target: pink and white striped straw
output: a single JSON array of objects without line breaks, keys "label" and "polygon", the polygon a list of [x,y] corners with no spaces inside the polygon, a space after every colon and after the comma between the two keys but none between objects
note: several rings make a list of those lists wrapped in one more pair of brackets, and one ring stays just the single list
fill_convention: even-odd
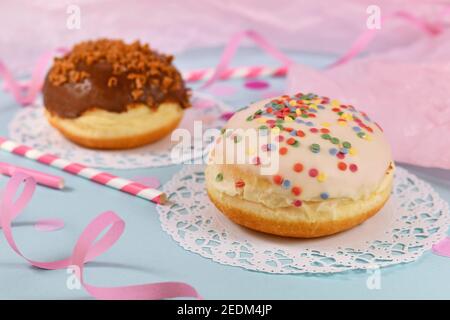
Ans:
[{"label": "pink and white striped straw", "polygon": [[78,163],[71,162],[53,155],[44,153],[40,151],[24,145],[19,144],[3,137],[0,137],[0,149],[8,152],[14,154],[31,159],[46,165],[51,166],[72,174],[85,178],[89,180],[115,189],[141,198],[149,200],[158,204],[163,204],[166,200],[166,195],[162,192],[133,181],[118,177],[109,173],[90,168]]},{"label": "pink and white striped straw", "polygon": [[[287,72],[287,67],[285,66],[278,67],[260,66],[245,66],[243,67],[238,67],[228,68],[223,72],[220,75],[218,79],[220,80],[239,79],[253,79],[263,77],[282,77],[286,76]],[[216,69],[214,67],[186,72],[183,72],[183,79],[189,83],[201,81],[205,81],[211,79],[215,73]]]}]

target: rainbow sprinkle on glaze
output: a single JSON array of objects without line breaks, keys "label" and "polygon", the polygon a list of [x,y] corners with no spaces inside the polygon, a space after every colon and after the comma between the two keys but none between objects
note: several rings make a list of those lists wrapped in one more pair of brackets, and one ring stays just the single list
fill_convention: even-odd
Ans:
[{"label": "rainbow sprinkle on glaze", "polygon": [[[306,94],[300,93],[291,96],[285,95],[266,102],[248,115],[243,119],[248,123],[247,127],[255,127],[260,134],[276,134],[275,139],[280,148],[273,144],[263,145],[258,152],[278,152],[281,163],[284,157],[299,156],[295,158],[290,158],[288,165],[289,170],[275,174],[269,180],[277,187],[288,191],[293,196],[292,205],[298,207],[302,205],[302,195],[309,191],[308,187],[312,182],[307,179],[313,179],[315,193],[309,195],[308,199],[328,200],[332,198],[334,194],[345,196],[333,191],[339,185],[333,185],[331,189],[327,182],[331,180],[335,182],[349,180],[349,184],[360,182],[364,185],[364,176],[352,178],[348,175],[360,175],[362,162],[368,155],[359,153],[358,146],[372,143],[375,135],[382,134],[382,128],[370,119],[366,113],[357,111],[352,105],[346,104],[310,93]],[[388,145],[383,141],[377,144],[373,153],[378,149],[389,154],[379,158],[385,162],[390,162],[390,153]],[[308,163],[303,162],[301,156],[308,152]],[[291,179],[297,175],[301,175],[301,179]],[[376,174],[380,171],[377,166],[383,167],[377,163]],[[234,138],[236,143],[240,143],[240,139]],[[250,108],[241,110],[247,113]],[[326,165],[321,165],[321,161],[325,161]],[[230,121],[232,125],[234,116]],[[238,182],[241,187],[243,182]],[[257,161],[256,166],[261,164]]]}]

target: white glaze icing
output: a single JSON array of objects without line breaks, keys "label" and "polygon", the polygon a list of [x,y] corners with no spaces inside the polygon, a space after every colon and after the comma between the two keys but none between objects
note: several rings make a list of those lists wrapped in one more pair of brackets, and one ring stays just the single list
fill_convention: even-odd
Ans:
[{"label": "white glaze icing", "polygon": [[[233,134],[224,134],[218,139],[211,155],[211,162],[218,164],[225,158],[228,164],[233,158],[224,146],[226,142],[232,140],[235,145],[244,144],[248,161],[244,164],[235,164],[243,172],[257,175],[261,175],[261,166],[252,164],[251,160],[257,156],[263,159],[268,154],[279,153],[280,148],[287,147],[287,153],[279,156],[279,164],[277,172],[266,177],[274,184],[271,193],[283,194],[289,199],[298,199],[304,201],[322,200],[321,195],[327,194],[330,199],[337,198],[361,199],[368,196],[379,188],[392,161],[389,145],[380,127],[369,119],[367,115],[358,111],[351,106],[342,104],[333,100],[328,103],[325,97],[310,96],[305,101],[304,96],[290,97],[284,96],[257,102],[238,112],[230,119],[225,128],[230,129],[248,129],[263,130],[261,126],[273,126],[273,123],[266,124],[266,120],[280,120],[281,130],[271,128],[268,136],[275,150],[265,151],[258,145],[245,145],[246,139],[236,139]],[[241,187],[233,185],[230,177],[224,176],[222,180],[214,183],[220,189],[226,188],[229,193],[238,193]],[[279,111],[272,107],[279,105],[281,100],[290,109],[283,109],[294,118],[279,118],[273,113]],[[331,137],[339,138],[339,144],[334,144],[328,139],[323,139],[321,129],[328,129]],[[284,183],[287,179],[290,183],[289,188],[276,184],[273,175],[278,175],[282,177]],[[348,152],[340,159],[328,151],[332,148]],[[291,128],[296,132],[301,129],[305,136],[294,136],[285,128]],[[286,143],[288,138],[293,138],[299,142],[299,146],[295,147]],[[301,163],[304,171],[298,172],[293,170],[294,163]],[[299,186],[302,190],[300,195],[294,195],[292,191],[293,186]],[[320,175],[312,178],[309,173],[310,169],[317,169]],[[310,150],[312,144],[320,145],[320,151],[315,153]],[[264,111],[258,118],[249,120],[259,109]],[[314,113],[315,117],[304,118],[300,114],[302,110],[309,115]],[[345,163],[347,167],[344,171],[338,168],[339,161]],[[357,171],[353,172],[348,168],[352,164],[357,165]],[[351,148],[343,148],[343,142],[351,143]],[[297,101],[302,99],[302,104],[290,104],[291,100]],[[276,139],[280,134],[285,139],[278,143]],[[271,107],[274,111],[267,114],[267,107]],[[357,130],[364,133],[363,137],[358,136]],[[311,132],[312,127],[320,131],[316,133]],[[319,179],[321,174],[325,174],[325,179]],[[217,167],[220,172],[220,163]],[[275,100],[279,101],[272,105]]]}]

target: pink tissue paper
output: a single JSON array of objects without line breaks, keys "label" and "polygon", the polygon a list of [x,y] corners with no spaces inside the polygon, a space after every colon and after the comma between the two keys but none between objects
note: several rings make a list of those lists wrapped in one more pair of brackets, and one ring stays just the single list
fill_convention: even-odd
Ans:
[{"label": "pink tissue paper", "polygon": [[346,104],[351,104],[367,113],[382,126],[391,143],[394,159],[398,161],[423,166],[450,169],[450,32],[447,31],[437,36],[424,38],[411,45],[384,53],[373,54],[324,71],[317,70],[298,64],[290,68],[288,76],[288,93],[311,92],[337,99]]}]

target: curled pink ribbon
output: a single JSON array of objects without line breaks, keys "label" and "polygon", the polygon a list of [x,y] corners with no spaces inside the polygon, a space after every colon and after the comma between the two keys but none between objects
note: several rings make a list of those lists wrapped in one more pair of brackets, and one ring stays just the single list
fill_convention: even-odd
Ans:
[{"label": "curled pink ribbon", "polygon": [[[435,23],[431,23],[423,19],[404,11],[396,11],[391,14],[381,18],[381,23],[383,23],[390,20],[399,18],[404,20],[415,26],[431,36],[435,36],[443,31],[442,22]],[[334,62],[327,67],[329,68],[336,67],[336,66],[344,64],[352,59],[364,51],[369,45],[378,33],[377,34],[378,29],[368,29],[360,34],[354,42],[350,47],[349,50]],[[440,21],[448,12],[449,7],[442,11],[441,17]]]},{"label": "curled pink ribbon", "polygon": [[2,61],[0,61],[0,75],[4,81],[5,89],[10,92],[18,103],[24,106],[31,104],[34,102],[42,88],[48,62],[57,54],[63,54],[69,51],[67,48],[60,47],[46,52],[40,56],[32,73],[31,79],[25,83],[21,83],[13,77],[12,73]]},{"label": "curled pink ribbon", "polygon": [[450,257],[450,237],[446,237],[440,241],[432,246],[432,251],[434,254],[446,257]]},{"label": "curled pink ribbon", "polygon": [[227,69],[232,59],[235,55],[238,48],[241,42],[246,38],[250,39],[258,46],[276,59],[283,63],[287,67],[295,62],[290,58],[270,43],[263,37],[258,33],[252,30],[246,30],[246,31],[235,33],[231,38],[225,48],[211,78],[205,82],[202,88],[204,88],[210,85],[220,78]]},{"label": "curled pink ribbon", "polygon": [[[43,262],[32,260],[24,256],[14,240],[11,228],[12,221],[18,216],[27,205],[33,196],[36,185],[35,179],[22,173],[16,173],[10,179],[0,199],[0,223],[5,237],[10,247],[20,256],[33,266],[44,269],[52,270],[66,268],[73,268],[78,279],[87,292],[97,299],[103,299],[120,300],[127,299],[144,300],[182,297],[201,298],[193,287],[187,284],[179,282],[169,282],[117,287],[101,287],[93,286],[85,282],[83,275],[84,264],[94,259],[111,248],[124,232],[125,222],[112,211],[102,213],[89,223],[80,236],[74,248],[71,256],[65,259],[49,262]],[[20,194],[16,196],[23,183],[24,185]]]}]

